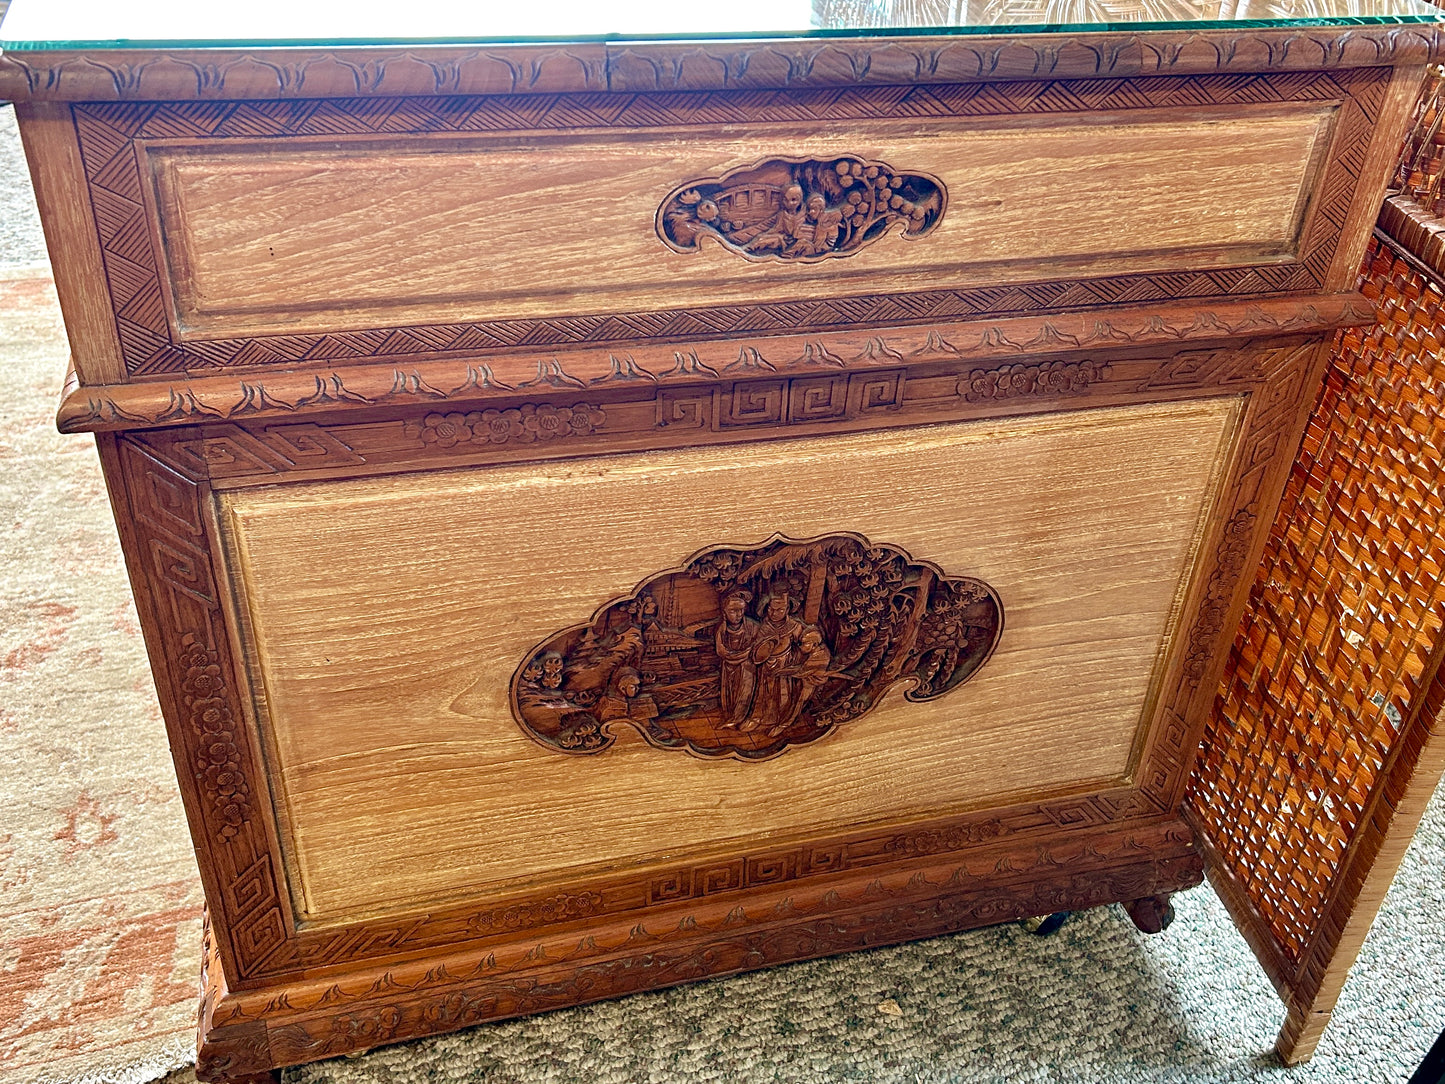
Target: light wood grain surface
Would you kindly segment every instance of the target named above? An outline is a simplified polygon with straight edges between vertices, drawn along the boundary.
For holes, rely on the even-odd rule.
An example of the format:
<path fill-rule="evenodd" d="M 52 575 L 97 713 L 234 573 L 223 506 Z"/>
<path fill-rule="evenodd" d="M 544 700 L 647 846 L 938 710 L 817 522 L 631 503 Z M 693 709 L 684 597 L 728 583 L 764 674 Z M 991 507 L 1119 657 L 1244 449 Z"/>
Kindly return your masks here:
<path fill-rule="evenodd" d="M 99 285 L 105 283 L 105 271 L 89 197 L 84 186 L 84 174 L 75 127 L 68 107 L 60 103 L 33 102 L 17 104 L 16 110 L 49 252 L 75 371 L 82 383 L 102 383 L 123 380 L 126 372 L 109 294 Z"/>
<path fill-rule="evenodd" d="M 615 870 L 736 840 L 897 820 L 1120 782 L 1127 774 L 1160 650 L 1239 410 L 1236 398 L 791 441 L 237 491 L 223 495 L 223 534 L 242 583 L 271 718 L 266 729 L 301 912 L 314 919 L 337 919 L 586 867 Z M 1007 611 L 1000 649 L 972 682 L 931 704 L 906 704 L 898 688 L 872 713 L 823 740 L 764 763 L 708 762 L 651 747 L 629 731 L 610 752 L 585 758 L 556 753 L 528 741 L 510 715 L 506 694 L 514 668 L 538 642 L 706 545 L 758 542 L 777 530 L 798 537 L 854 530 L 995 586 Z"/>
<path fill-rule="evenodd" d="M 397 136 L 387 139 L 149 144 L 148 154 L 179 332 L 196 338 L 510 317 L 677 308 L 752 300 L 804 299 L 837 292 L 917 289 L 1168 268 L 1199 268 L 1286 258 L 1292 253 L 1336 111 L 1333 106 L 1277 105 L 1110 116 L 749 125 L 745 129 L 658 129 L 501 136 Z M 852 154 L 939 177 L 948 188 L 948 209 L 938 227 L 919 239 L 903 240 L 899 226 L 858 253 L 817 263 L 751 262 L 709 240 L 696 252 L 673 252 L 656 235 L 656 210 L 676 187 L 771 158 Z"/>

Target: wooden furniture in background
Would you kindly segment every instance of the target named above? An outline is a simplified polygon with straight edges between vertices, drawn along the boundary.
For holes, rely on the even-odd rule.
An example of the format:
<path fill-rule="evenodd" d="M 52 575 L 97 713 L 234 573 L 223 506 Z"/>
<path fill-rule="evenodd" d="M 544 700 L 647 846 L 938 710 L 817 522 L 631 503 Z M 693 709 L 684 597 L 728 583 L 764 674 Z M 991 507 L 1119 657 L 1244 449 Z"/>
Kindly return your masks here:
<path fill-rule="evenodd" d="M 1169 893 L 1199 882 L 1207 847 L 1235 854 L 1230 816 L 1186 815 L 1182 802 L 1231 639 L 1337 329 L 1373 318 L 1355 274 L 1438 32 L 1402 7 L 1360 24 L 1050 32 L 523 44 L 91 48 L 33 40 L 0 56 L 0 92 L 16 99 L 74 354 L 60 427 L 97 433 L 210 905 L 199 1074 L 237 1081 L 291 1064 L 549 1007 L 1018 917 L 1120 901 L 1146 930 L 1163 926 Z"/>

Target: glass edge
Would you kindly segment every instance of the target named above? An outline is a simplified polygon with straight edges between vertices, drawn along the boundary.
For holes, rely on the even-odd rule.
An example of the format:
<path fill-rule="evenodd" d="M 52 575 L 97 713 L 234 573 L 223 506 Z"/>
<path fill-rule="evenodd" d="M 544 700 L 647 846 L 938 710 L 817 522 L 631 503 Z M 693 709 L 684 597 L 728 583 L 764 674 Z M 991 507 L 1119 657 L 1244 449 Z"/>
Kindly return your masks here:
<path fill-rule="evenodd" d="M 133 51 L 218 50 L 277 48 L 380 48 L 557 45 L 689 44 L 695 42 L 741 41 L 747 42 L 901 37 L 968 37 L 993 35 L 1136 32 L 1145 30 L 1284 29 L 1437 24 L 1445 20 L 1445 10 L 1437 14 L 1320 17 L 1271 19 L 1136 21 L 1076 23 L 1003 24 L 951 27 L 882 27 L 753 32 L 725 32 L 679 35 L 613 34 L 601 35 L 515 36 L 504 38 L 468 37 L 289 39 L 133 39 L 40 41 L 0 39 L 0 52 L 71 52 L 81 50 Z"/>

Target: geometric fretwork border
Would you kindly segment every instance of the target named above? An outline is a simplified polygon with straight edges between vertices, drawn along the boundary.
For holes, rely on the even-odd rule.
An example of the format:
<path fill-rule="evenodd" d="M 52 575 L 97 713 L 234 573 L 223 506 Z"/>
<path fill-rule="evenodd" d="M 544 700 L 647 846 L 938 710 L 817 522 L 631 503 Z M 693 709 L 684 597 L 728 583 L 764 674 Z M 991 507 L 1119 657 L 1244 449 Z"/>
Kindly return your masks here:
<path fill-rule="evenodd" d="M 743 333 L 819 330 L 1038 313 L 1169 299 L 1239 298 L 1319 290 L 1331 261 L 1390 75 L 1389 68 L 1324 72 L 979 83 L 838 90 L 598 94 L 81 104 L 73 112 L 125 365 L 130 376 L 323 361 L 412 360 L 517 348 L 573 347 L 653 340 L 685 341 Z M 1038 115 L 1286 102 L 1340 103 L 1340 115 L 1308 235 L 1302 238 L 1297 262 L 969 288 L 617 314 L 485 321 L 301 335 L 280 335 L 179 343 L 172 338 L 161 287 L 160 263 L 147 226 L 138 142 L 180 138 L 239 139 L 386 134 L 390 136 L 588 128 L 706 126 L 747 122 Z"/>

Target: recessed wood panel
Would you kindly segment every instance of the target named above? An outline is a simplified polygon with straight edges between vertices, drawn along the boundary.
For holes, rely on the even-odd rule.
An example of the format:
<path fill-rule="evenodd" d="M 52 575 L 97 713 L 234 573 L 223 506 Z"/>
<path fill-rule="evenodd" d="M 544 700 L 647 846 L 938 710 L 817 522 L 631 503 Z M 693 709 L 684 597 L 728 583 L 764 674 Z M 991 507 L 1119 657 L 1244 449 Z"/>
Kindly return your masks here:
<path fill-rule="evenodd" d="M 387 141 L 248 140 L 147 146 L 178 334 L 197 337 L 663 308 L 991 283 L 1169 268 L 1204 268 L 1288 258 L 1294 251 L 1335 108 L 1304 104 L 1140 115 L 983 120 L 942 119 L 754 124 L 742 129 L 624 129 L 590 133 L 469 136 L 438 134 L 393 137 Z M 815 261 L 751 260 L 709 238 L 692 251 L 676 251 L 658 236 L 658 210 L 681 187 L 777 158 L 851 156 L 939 179 L 947 190 L 947 212 L 921 236 L 903 238 L 905 222 L 846 257 Z"/>
<path fill-rule="evenodd" d="M 1143 406 L 885 432 L 337 482 L 249 488 L 222 495 L 222 533 L 245 597 L 254 670 L 263 682 L 273 785 L 279 794 L 298 910 L 311 919 L 339 919 L 592 869 L 614 871 L 744 840 L 772 840 L 996 804 L 1004 798 L 1094 789 L 1126 778 L 1159 655 L 1239 410 L 1236 398 L 1181 405 Z M 509 709 L 509 683 L 521 659 L 556 628 L 588 619 L 597 606 L 708 544 L 757 542 L 779 531 L 798 537 L 854 530 L 993 585 L 1005 605 L 1006 627 L 994 657 L 966 685 L 933 703 L 907 703 L 899 686 L 866 717 L 768 762 L 706 761 L 657 749 L 628 731 L 603 756 L 573 758 L 526 738 Z"/>

